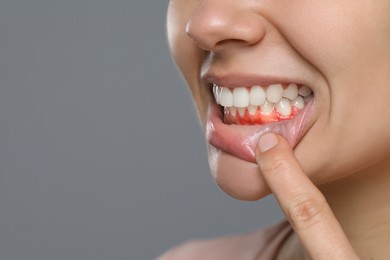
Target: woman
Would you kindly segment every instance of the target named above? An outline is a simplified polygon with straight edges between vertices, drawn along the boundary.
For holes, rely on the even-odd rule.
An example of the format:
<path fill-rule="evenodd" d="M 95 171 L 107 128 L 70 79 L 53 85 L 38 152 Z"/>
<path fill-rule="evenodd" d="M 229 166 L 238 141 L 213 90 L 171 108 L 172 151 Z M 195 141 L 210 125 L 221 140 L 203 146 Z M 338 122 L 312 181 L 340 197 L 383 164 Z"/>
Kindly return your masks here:
<path fill-rule="evenodd" d="M 390 78 L 390 0 L 302 0 L 298 1 L 236 0 L 171 0 L 168 12 L 168 37 L 173 56 L 191 91 L 208 141 L 210 169 L 218 185 L 229 195 L 242 200 L 257 200 L 271 193 L 275 195 L 288 221 L 267 229 L 248 234 L 206 241 L 189 242 L 167 252 L 161 259 L 360 259 L 390 259 L 390 201 Z"/>

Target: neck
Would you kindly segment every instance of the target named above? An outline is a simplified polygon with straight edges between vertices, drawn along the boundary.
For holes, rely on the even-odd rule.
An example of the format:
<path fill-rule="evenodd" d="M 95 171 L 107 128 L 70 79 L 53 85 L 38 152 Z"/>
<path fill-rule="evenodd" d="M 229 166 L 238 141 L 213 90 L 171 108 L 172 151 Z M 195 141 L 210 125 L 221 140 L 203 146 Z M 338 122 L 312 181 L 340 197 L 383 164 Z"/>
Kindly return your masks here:
<path fill-rule="evenodd" d="M 390 239 L 390 165 L 381 164 L 383 165 L 378 165 L 365 171 L 329 184 L 321 186 L 321 190 L 327 199 L 336 216 L 353 246 L 362 259 L 390 259 L 390 253 L 389 249 Z"/>

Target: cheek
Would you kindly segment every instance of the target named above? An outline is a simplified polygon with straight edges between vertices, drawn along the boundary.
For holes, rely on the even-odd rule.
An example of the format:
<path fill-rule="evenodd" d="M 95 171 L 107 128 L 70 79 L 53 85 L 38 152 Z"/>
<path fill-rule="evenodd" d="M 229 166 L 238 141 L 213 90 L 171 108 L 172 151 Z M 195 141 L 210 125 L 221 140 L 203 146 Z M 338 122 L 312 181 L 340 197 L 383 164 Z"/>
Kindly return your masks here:
<path fill-rule="evenodd" d="M 362 4 L 352 6 L 348 1 L 344 3 L 338 2 L 338 10 L 320 8 L 333 11 L 310 17 L 310 10 L 305 10 L 308 15 L 304 18 L 290 16 L 291 22 L 285 34 L 299 52 L 322 73 L 328 82 L 328 86 L 319 90 L 321 96 L 329 98 L 321 101 L 321 112 L 316 123 L 295 150 L 296 155 L 303 168 L 316 184 L 320 184 L 344 177 L 365 169 L 390 158 L 390 108 L 390 56 L 388 49 L 390 45 L 390 18 L 371 6 L 374 2 L 361 0 Z M 303 33 L 300 38 L 295 36 L 287 31 Z M 305 23 L 308 19 L 315 22 Z"/>
<path fill-rule="evenodd" d="M 186 79 L 190 80 L 189 73 L 194 67 L 194 63 L 200 63 L 200 60 L 196 59 L 198 52 L 194 45 L 190 39 L 185 33 L 186 29 L 186 25 L 189 18 L 191 14 L 191 10 L 188 5 L 184 5 L 182 2 L 176 1 L 171 1 L 168 9 L 167 16 L 167 33 L 169 45 L 172 55 L 179 69 Z M 190 57 L 195 59 L 195 60 L 188 58 Z"/>
<path fill-rule="evenodd" d="M 378 164 L 388 162 L 390 157 L 390 127 L 389 120 L 382 120 L 389 117 L 385 116 L 386 112 L 380 116 L 375 112 L 372 114 L 366 111 L 363 113 L 357 113 L 352 117 L 331 126 L 312 128 L 295 150 L 295 154 L 304 171 L 306 172 L 313 182 L 319 185 L 327 183 L 353 175 L 359 172 L 369 172 L 369 169 Z"/>
<path fill-rule="evenodd" d="M 377 9 L 384 8 L 377 1 L 363 0 L 356 4 L 356 1 L 349 0 L 340 2 L 336 0 L 324 1 L 303 0 L 298 3 L 291 0 L 290 5 L 284 1 L 279 2 L 279 8 L 275 10 L 274 17 L 280 17 L 276 22 L 289 43 L 326 77 L 337 75 L 344 75 L 345 72 L 356 76 L 360 66 L 366 64 L 367 60 L 373 60 L 382 56 L 376 56 L 375 50 L 379 48 L 383 51 L 381 44 L 377 40 L 383 41 L 383 35 L 389 35 L 389 31 L 384 34 L 384 24 L 390 25 L 390 19 L 388 14 L 382 14 L 390 11 L 388 7 L 383 11 Z M 386 44 L 388 46 L 390 38 L 387 38 Z"/>
<path fill-rule="evenodd" d="M 196 47 L 186 33 L 186 25 L 192 11 L 195 7 L 197 1 L 176 1 L 174 0 L 170 2 L 167 17 L 167 33 L 170 49 L 175 62 L 188 85 L 197 108 L 198 113 L 203 124 L 205 122 L 206 112 L 210 97 L 210 93 L 207 92 L 207 88 L 201 87 L 201 83 L 199 78 L 201 65 L 204 58 L 205 52 Z"/>

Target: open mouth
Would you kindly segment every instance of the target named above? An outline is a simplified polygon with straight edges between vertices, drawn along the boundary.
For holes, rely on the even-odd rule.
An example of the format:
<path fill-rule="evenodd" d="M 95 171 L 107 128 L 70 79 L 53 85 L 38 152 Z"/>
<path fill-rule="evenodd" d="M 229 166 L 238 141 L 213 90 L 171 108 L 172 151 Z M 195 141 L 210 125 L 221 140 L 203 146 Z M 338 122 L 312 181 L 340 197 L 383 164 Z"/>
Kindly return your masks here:
<path fill-rule="evenodd" d="M 227 124 L 252 125 L 262 125 L 274 122 L 291 119 L 305 108 L 306 104 L 313 98 L 312 90 L 308 86 L 292 84 L 273 84 L 266 86 L 257 86 L 230 88 L 219 86 L 213 83 L 213 92 L 216 103 L 223 108 L 223 121 Z"/>
<path fill-rule="evenodd" d="M 309 128 L 308 119 L 313 109 L 314 97 L 312 89 L 306 85 L 295 83 L 276 83 L 259 85 L 255 85 L 247 87 L 233 87 L 229 83 L 228 87 L 211 83 L 215 101 L 210 103 L 209 113 L 206 128 L 206 134 L 209 144 L 223 151 L 250 162 L 255 162 L 255 152 L 258 140 L 263 135 L 268 132 L 272 132 L 283 136 L 289 143 L 294 148 Z"/>

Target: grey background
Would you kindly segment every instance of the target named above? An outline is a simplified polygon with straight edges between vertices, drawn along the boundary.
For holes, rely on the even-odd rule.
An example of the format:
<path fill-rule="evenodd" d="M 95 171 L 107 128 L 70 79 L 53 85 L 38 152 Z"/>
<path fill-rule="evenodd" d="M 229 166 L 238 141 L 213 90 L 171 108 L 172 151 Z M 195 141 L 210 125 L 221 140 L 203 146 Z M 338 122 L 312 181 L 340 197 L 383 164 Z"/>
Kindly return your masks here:
<path fill-rule="evenodd" d="M 189 93 L 171 61 L 165 38 L 165 12 L 168 1 L 123 0 L 119 1 L 87 0 L 9 0 L 0 2 L 0 250 L 0 259 L 40 259 L 152 259 L 173 245 L 192 238 L 205 238 L 248 231 L 276 221 L 282 217 L 274 200 L 269 197 L 260 202 L 252 203 L 235 201 L 220 191 L 213 182 L 207 165 L 206 148 Z"/>

